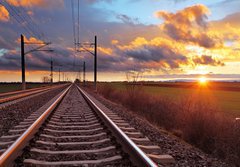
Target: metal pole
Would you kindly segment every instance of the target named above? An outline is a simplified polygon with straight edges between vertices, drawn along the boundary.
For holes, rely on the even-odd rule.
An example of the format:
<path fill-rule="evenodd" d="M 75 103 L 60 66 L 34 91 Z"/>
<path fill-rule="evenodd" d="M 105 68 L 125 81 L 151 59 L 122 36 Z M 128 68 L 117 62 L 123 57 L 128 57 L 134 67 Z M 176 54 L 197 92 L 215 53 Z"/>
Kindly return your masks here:
<path fill-rule="evenodd" d="M 78 76 L 79 78 L 78 77 L 80 83 L 81 79 L 81 68 L 79 68 Z"/>
<path fill-rule="evenodd" d="M 85 60 L 83 63 L 83 84 L 85 87 L 85 74 L 86 70 L 85 65 Z"/>
<path fill-rule="evenodd" d="M 53 84 L 53 61 L 51 59 L 51 75 L 50 73 L 51 77 L 51 84 Z"/>
<path fill-rule="evenodd" d="M 21 60 L 22 74 L 22 90 L 25 90 L 26 89 L 25 74 L 25 57 L 24 53 L 25 55 L 24 50 L 24 37 L 21 33 Z"/>
<path fill-rule="evenodd" d="M 60 82 L 60 67 L 59 69 L 59 84 Z"/>
<path fill-rule="evenodd" d="M 94 83 L 95 91 L 97 91 L 97 36 L 95 36 L 95 40 L 94 45 L 95 43 L 94 47 L 95 45 L 94 54 Z"/>

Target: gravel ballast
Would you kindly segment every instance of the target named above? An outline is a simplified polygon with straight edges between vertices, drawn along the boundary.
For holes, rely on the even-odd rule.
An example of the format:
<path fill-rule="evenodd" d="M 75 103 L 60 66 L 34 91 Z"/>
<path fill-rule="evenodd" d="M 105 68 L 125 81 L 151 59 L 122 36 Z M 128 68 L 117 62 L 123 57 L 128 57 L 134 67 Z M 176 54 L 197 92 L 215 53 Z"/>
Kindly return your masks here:
<path fill-rule="evenodd" d="M 121 149 L 121 148 L 109 131 L 92 109 L 91 109 L 75 86 L 73 85 L 59 105 L 51 114 L 36 136 L 31 140 L 29 149 L 25 149 L 24 154 L 20 157 L 15 166 L 35 166 L 39 163 L 47 166 L 52 166 L 47 164 L 56 164 L 56 166 L 69 166 L 70 162 L 72 166 L 132 166 L 132 165 L 126 154 Z M 100 141 L 98 135 L 104 133 L 104 141 Z M 96 123 L 98 127 L 90 127 Z M 94 142 L 89 142 L 89 138 L 93 139 Z M 82 142 L 77 141 L 79 138 Z M 67 138 L 68 142 L 64 142 Z M 55 142 L 57 138 L 58 142 Z M 90 122 L 97 121 L 94 123 Z M 75 125 L 80 124 L 82 125 Z"/>
<path fill-rule="evenodd" d="M 24 100 L 0 109 L 0 136 L 7 134 L 8 130 L 14 126 L 17 125 L 26 118 L 32 113 L 38 109 L 45 104 L 55 96 L 63 90 L 66 86 L 58 88 L 45 92 L 44 93 L 37 96 L 32 97 L 32 98 Z"/>
<path fill-rule="evenodd" d="M 174 166 L 179 167 L 185 167 L 189 166 L 194 167 L 200 167 L 204 166 L 209 167 L 232 167 L 224 162 L 207 154 L 193 146 L 185 142 L 181 139 L 173 135 L 165 130 L 155 126 L 142 117 L 127 109 L 121 105 L 106 99 L 102 96 L 88 89 L 84 89 L 89 93 L 108 108 L 120 116 L 134 127 L 144 134 L 147 137 L 161 148 L 161 152 L 172 155 L 175 158 L 176 162 Z"/>

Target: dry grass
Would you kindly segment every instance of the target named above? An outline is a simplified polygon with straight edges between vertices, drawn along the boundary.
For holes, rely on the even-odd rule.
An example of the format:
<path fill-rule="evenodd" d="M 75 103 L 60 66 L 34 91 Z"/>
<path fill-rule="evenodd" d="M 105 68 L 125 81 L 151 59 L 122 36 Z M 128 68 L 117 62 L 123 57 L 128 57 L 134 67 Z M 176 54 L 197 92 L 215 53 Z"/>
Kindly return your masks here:
<path fill-rule="evenodd" d="M 240 121 L 235 121 L 222 115 L 214 105 L 196 98 L 184 98 L 180 101 L 173 100 L 169 98 L 152 96 L 143 92 L 140 86 L 136 87 L 130 84 L 126 84 L 126 91 L 115 90 L 111 85 L 107 83 L 98 87 L 98 92 L 107 98 L 118 103 L 120 103 L 134 112 L 146 118 L 150 122 L 171 131 L 179 137 L 182 137 L 186 141 L 196 146 L 206 152 L 217 156 L 237 166 L 240 166 Z"/>

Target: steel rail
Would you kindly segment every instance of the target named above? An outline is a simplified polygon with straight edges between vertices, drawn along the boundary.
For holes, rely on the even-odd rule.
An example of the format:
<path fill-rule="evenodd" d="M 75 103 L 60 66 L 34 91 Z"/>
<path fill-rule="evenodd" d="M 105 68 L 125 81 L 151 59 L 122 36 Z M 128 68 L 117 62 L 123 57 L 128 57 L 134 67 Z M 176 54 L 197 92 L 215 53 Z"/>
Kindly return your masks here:
<path fill-rule="evenodd" d="M 33 137 L 34 135 L 38 130 L 50 114 L 58 105 L 66 94 L 72 85 L 69 86 L 69 87 L 65 89 L 61 95 L 53 102 L 39 118 L 22 134 L 6 151 L 1 155 L 0 160 L 0 167 L 11 166 L 13 162 L 19 155 L 22 151 L 22 150 L 28 143 Z"/>
<path fill-rule="evenodd" d="M 10 92 L 0 93 L 0 98 L 2 98 L 6 96 L 10 96 L 19 94 L 23 93 L 27 93 L 33 91 L 35 91 L 43 89 L 51 88 L 53 86 L 44 86 L 40 87 L 34 88 L 23 90 L 19 90 Z M 54 85 L 54 87 L 61 86 L 61 85 Z M 65 84 L 61 84 L 63 85 Z"/>
<path fill-rule="evenodd" d="M 50 86 L 42 86 L 44 87 L 33 88 L 25 90 L 21 90 L 15 91 L 10 92 L 0 93 L 0 98 L 5 96 L 9 96 L 18 94 L 25 93 L 37 90 L 42 89 L 49 87 Z"/>
<path fill-rule="evenodd" d="M 64 85 L 57 85 L 53 87 L 46 87 L 35 89 L 30 91 L 17 93 L 11 94 L 9 94 L 9 96 L 1 98 L 1 95 L 0 98 L 0 104 L 15 100 L 23 98 L 31 95 L 40 93 L 46 91 L 57 88 L 62 86 L 66 86 Z"/>
<path fill-rule="evenodd" d="M 79 91 L 80 91 L 84 98 L 91 107 L 98 115 L 104 122 L 109 129 L 120 143 L 122 144 L 123 148 L 123 150 L 127 152 L 129 155 L 131 160 L 139 166 L 146 166 L 153 167 L 157 167 L 158 165 L 149 158 L 133 141 L 116 125 L 91 99 L 86 93 L 84 90 L 82 90 L 78 85 L 77 87 Z"/>

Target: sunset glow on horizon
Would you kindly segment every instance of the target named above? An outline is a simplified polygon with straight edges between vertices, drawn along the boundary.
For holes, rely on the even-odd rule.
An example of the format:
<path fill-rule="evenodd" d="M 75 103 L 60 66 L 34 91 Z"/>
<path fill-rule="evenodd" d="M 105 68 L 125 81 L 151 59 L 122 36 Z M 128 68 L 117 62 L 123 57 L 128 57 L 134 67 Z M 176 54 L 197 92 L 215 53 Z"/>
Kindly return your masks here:
<path fill-rule="evenodd" d="M 204 77 L 200 77 L 199 79 L 199 83 L 203 85 L 204 85 L 208 82 L 207 78 L 203 76 Z"/>

